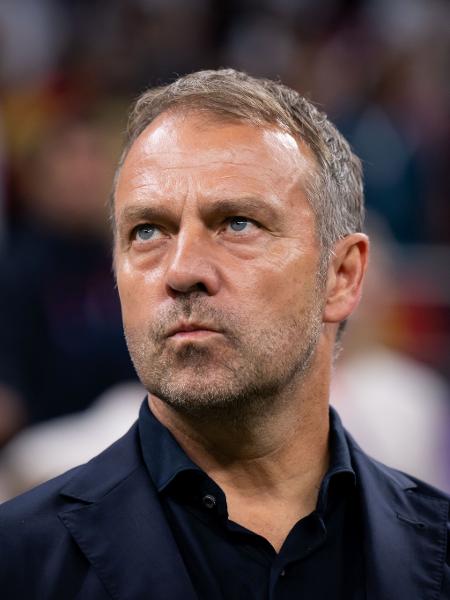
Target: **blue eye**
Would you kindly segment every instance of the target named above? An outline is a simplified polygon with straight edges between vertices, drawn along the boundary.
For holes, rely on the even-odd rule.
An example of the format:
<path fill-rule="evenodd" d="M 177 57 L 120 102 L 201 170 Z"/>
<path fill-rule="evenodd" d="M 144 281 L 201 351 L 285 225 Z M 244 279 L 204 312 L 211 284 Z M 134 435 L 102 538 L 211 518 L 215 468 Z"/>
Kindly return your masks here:
<path fill-rule="evenodd" d="M 145 225 L 141 225 L 136 227 L 135 230 L 135 235 L 137 240 L 144 241 L 148 241 L 154 236 L 156 228 L 154 225 L 146 224 Z"/>
<path fill-rule="evenodd" d="M 251 222 L 247 219 L 242 217 L 234 217 L 230 219 L 230 226 L 233 231 L 240 232 L 244 230 L 250 223 Z"/>

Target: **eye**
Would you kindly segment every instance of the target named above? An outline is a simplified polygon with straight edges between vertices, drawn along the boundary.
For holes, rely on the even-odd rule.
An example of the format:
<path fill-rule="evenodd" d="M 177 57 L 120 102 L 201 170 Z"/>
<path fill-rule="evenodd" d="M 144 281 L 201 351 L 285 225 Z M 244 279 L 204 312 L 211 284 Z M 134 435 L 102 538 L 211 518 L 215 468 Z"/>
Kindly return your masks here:
<path fill-rule="evenodd" d="M 144 224 L 136 226 L 133 231 L 133 238 L 140 242 L 145 242 L 155 238 L 161 233 L 158 227 L 154 225 L 146 223 L 148 224 Z"/>
<path fill-rule="evenodd" d="M 230 228 L 235 232 L 241 232 L 245 230 L 250 228 L 250 227 L 255 224 L 251 220 L 244 217 L 236 216 L 238 217 L 234 217 L 230 218 L 228 223 Z"/>

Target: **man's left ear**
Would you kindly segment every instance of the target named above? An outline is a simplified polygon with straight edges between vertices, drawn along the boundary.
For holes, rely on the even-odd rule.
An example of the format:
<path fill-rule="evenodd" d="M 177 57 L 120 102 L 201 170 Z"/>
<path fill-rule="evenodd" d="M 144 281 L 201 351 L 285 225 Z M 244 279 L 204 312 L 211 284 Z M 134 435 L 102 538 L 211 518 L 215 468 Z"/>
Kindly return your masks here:
<path fill-rule="evenodd" d="M 346 236 L 335 244 L 328 270 L 326 303 L 323 318 L 324 322 L 337 323 L 346 319 L 356 308 L 361 297 L 363 280 L 367 265 L 369 252 L 369 238 L 363 233 L 354 233 Z"/>

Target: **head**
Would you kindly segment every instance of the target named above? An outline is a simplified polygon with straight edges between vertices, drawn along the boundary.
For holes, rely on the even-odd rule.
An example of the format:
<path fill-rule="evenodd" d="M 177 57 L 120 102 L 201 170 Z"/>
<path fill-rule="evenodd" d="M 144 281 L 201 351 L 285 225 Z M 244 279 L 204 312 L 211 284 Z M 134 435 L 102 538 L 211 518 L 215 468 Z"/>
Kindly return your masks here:
<path fill-rule="evenodd" d="M 115 265 L 128 345 L 139 376 L 149 391 L 181 410 L 226 409 L 245 406 L 261 409 L 265 400 L 299 385 L 319 358 L 323 362 L 331 351 L 340 325 L 358 302 L 367 253 L 367 239 L 362 235 L 363 203 L 360 163 L 336 129 L 315 107 L 294 91 L 272 81 L 255 79 L 231 70 L 198 72 L 181 78 L 169 86 L 149 90 L 138 99 L 131 115 L 128 138 L 115 179 L 114 194 Z"/>

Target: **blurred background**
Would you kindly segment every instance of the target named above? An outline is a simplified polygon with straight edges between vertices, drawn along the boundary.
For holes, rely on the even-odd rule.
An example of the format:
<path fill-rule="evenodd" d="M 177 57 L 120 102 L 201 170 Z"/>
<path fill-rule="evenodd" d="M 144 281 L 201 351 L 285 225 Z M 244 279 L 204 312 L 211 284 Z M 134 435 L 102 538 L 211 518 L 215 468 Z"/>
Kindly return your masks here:
<path fill-rule="evenodd" d="M 450 311 L 449 110 L 450 4 L 445 0 L 23 0 L 2 0 L 0 7 L 0 501 L 93 456 L 124 432 L 136 417 L 144 393 L 135 378 L 122 335 L 119 304 L 111 271 L 110 239 L 106 206 L 130 103 L 142 91 L 193 70 L 230 66 L 254 75 L 280 79 L 313 100 L 338 125 L 364 163 L 369 232 L 373 242 L 373 257 L 365 297 L 346 334 L 345 348 L 336 366 L 332 398 L 348 428 L 370 454 L 450 491 Z"/>

